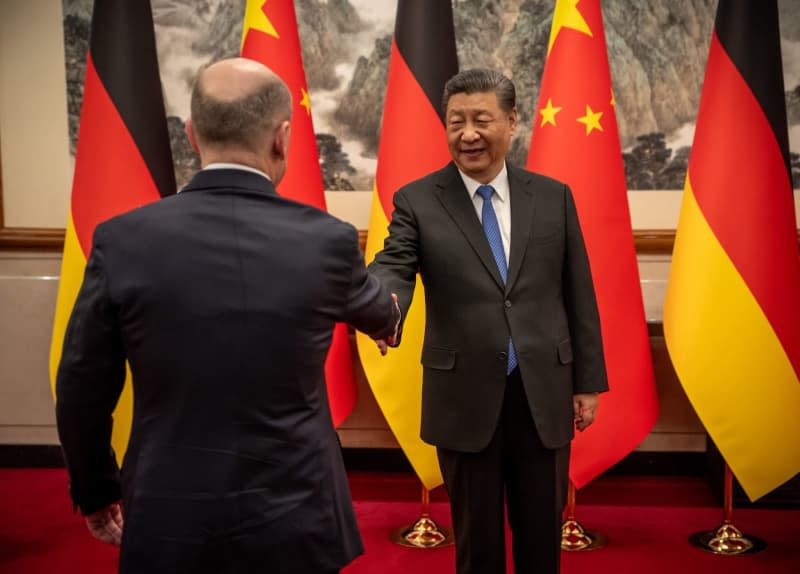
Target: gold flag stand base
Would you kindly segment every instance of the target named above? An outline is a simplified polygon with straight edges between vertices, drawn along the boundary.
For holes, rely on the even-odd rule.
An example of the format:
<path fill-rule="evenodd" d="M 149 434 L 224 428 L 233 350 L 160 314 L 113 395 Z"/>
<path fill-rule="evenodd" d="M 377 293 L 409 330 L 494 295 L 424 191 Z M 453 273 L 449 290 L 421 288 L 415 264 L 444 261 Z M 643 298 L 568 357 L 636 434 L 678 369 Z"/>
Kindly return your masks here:
<path fill-rule="evenodd" d="M 453 536 L 451 531 L 447 528 L 438 526 L 430 517 L 423 514 L 412 526 L 399 528 L 392 533 L 391 540 L 395 543 L 402 546 L 418 548 L 432 548 L 450 545 L 453 543 Z"/>
<path fill-rule="evenodd" d="M 575 489 L 574 484 L 570 480 L 569 485 L 567 507 L 567 518 L 562 525 L 561 549 L 565 551 L 587 551 L 601 548 L 605 546 L 607 542 L 607 538 L 601 534 L 587 531 L 582 526 L 575 518 Z"/>
<path fill-rule="evenodd" d="M 689 543 L 695 547 L 714 554 L 727 556 L 753 554 L 764 550 L 767 545 L 763 540 L 752 536 L 743 534 L 732 522 L 732 472 L 726 462 L 725 468 L 724 491 L 724 515 L 723 522 L 716 530 L 698 532 L 689 536 Z"/>
<path fill-rule="evenodd" d="M 719 555 L 739 555 L 756 553 L 766 548 L 766 544 L 763 540 L 744 534 L 730 522 L 725 522 L 714 530 L 695 533 L 689 536 L 689 541 L 692 546 Z"/>
<path fill-rule="evenodd" d="M 395 544 L 407 547 L 427 549 L 451 545 L 454 541 L 453 533 L 449 528 L 438 526 L 429 514 L 430 500 L 430 491 L 422 486 L 422 507 L 419 519 L 409 527 L 402 527 L 393 531 L 390 538 Z"/>
<path fill-rule="evenodd" d="M 605 546 L 607 542 L 607 538 L 600 534 L 586 531 L 579 522 L 570 516 L 562 525 L 561 549 L 567 551 L 587 551 L 601 548 Z"/>

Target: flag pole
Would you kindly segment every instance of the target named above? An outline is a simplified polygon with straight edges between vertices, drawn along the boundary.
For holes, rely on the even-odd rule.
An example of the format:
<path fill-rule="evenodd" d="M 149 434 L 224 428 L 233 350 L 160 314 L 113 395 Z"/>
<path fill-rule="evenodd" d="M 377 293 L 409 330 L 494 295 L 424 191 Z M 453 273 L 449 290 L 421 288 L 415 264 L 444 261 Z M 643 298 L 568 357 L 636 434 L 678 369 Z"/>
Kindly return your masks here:
<path fill-rule="evenodd" d="M 562 524 L 561 549 L 567 551 L 587 551 L 601 548 L 605 546 L 607 542 L 607 538 L 601 534 L 587 531 L 575 518 L 576 496 L 576 490 L 573 482 L 570 479 L 569 483 L 567 501 L 566 518 Z"/>
<path fill-rule="evenodd" d="M 453 544 L 454 540 L 452 530 L 446 527 L 438 526 L 430 514 L 430 491 L 423 485 L 421 489 L 421 505 L 420 516 L 412 525 L 399 528 L 392 532 L 391 539 L 394 543 L 402 546 L 418 548 L 435 548 Z"/>
<path fill-rule="evenodd" d="M 731 556 L 732 555 L 751 554 L 759 552 L 766 548 L 766 543 L 762 540 L 753 536 L 744 534 L 734 525 L 732 520 L 733 506 L 732 502 L 733 476 L 729 465 L 725 462 L 724 483 L 723 520 L 721 525 L 713 530 L 697 532 L 689 536 L 689 541 L 692 546 L 714 554 Z"/>

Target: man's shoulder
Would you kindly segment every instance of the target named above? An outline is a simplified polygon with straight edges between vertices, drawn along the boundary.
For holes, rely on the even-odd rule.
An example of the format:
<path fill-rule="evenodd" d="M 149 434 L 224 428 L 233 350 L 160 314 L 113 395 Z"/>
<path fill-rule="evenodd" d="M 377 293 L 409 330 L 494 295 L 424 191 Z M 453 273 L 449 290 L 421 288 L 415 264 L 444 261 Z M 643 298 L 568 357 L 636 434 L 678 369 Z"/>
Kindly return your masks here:
<path fill-rule="evenodd" d="M 97 226 L 112 229 L 129 225 L 154 217 L 161 213 L 170 211 L 178 206 L 176 204 L 179 200 L 179 195 L 175 194 L 166 197 L 157 199 L 113 216 L 102 222 Z"/>
<path fill-rule="evenodd" d="M 511 185 L 515 182 L 533 186 L 538 189 L 550 189 L 556 191 L 563 191 L 567 186 L 567 184 L 554 178 L 532 171 L 509 164 L 507 164 L 508 174 Z"/>
<path fill-rule="evenodd" d="M 458 175 L 458 171 L 454 164 L 451 162 L 443 167 L 427 174 L 400 187 L 397 191 L 402 194 L 411 195 L 422 193 L 427 193 L 430 189 L 440 187 L 445 187 L 452 179 Z"/>

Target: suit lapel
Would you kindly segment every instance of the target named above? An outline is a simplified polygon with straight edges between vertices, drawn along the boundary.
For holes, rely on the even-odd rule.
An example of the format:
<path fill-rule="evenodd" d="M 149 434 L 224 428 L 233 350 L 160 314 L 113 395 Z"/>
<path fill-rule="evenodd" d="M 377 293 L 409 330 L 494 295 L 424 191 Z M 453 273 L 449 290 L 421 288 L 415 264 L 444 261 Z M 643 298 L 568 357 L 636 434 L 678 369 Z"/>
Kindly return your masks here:
<path fill-rule="evenodd" d="M 502 288 L 503 282 L 484 232 L 467 191 L 455 165 L 451 163 L 443 170 L 442 175 L 436 183 L 436 191 L 439 199 L 445 209 L 456 224 L 461 230 L 467 240 L 497 284 Z"/>
<path fill-rule="evenodd" d="M 534 214 L 534 195 L 530 177 L 524 172 L 508 165 L 509 184 L 511 199 L 511 239 L 508 275 L 508 281 L 506 287 L 506 293 L 511 290 L 520 273 L 522 263 L 531 233 Z"/>

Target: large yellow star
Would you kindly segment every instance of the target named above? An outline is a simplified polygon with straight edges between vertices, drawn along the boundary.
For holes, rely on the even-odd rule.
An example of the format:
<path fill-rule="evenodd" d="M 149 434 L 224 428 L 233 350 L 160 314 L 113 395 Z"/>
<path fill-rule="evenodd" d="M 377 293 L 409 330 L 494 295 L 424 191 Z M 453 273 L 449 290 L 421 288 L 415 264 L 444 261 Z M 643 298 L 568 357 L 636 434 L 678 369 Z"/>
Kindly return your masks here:
<path fill-rule="evenodd" d="M 578 123 L 583 123 L 586 127 L 586 135 L 588 135 L 595 129 L 600 131 L 604 131 L 600 122 L 603 112 L 594 112 L 588 104 L 586 107 L 586 115 L 577 119 Z"/>
<path fill-rule="evenodd" d="M 268 0 L 247 0 L 243 25 L 242 46 L 250 29 L 258 30 L 279 40 L 279 34 L 267 16 L 265 10 L 266 5 Z"/>
<path fill-rule="evenodd" d="M 557 0 L 556 2 L 547 52 L 549 55 L 557 36 L 563 28 L 569 28 L 593 37 L 592 31 L 590 29 L 583 16 L 577 7 L 581 0 Z"/>
<path fill-rule="evenodd" d="M 549 97 L 548 99 L 546 107 L 538 110 L 542 117 L 540 127 L 544 127 L 546 124 L 550 124 L 556 127 L 556 114 L 562 110 L 562 107 L 555 107 L 552 105 L 552 101 Z"/>
<path fill-rule="evenodd" d="M 304 88 L 301 88 L 302 98 L 301 97 L 300 105 L 306 108 L 306 112 L 310 117 L 310 100 L 309 96 L 307 92 Z"/>

